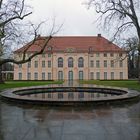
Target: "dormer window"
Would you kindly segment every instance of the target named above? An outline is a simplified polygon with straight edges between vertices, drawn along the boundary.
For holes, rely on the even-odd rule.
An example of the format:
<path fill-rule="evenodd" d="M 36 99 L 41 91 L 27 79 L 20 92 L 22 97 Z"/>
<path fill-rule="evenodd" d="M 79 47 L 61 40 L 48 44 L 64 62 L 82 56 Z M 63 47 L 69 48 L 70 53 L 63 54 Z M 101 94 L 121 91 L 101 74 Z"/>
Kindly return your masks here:
<path fill-rule="evenodd" d="M 48 51 L 51 51 L 52 49 L 52 47 L 50 45 L 48 48 Z"/>

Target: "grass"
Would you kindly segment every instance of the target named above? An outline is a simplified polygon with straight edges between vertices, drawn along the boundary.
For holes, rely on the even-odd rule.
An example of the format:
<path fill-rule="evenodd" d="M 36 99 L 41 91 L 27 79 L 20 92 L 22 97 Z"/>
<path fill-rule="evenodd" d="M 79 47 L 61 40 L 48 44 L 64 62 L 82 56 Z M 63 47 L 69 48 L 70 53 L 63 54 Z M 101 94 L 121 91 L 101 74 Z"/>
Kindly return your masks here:
<path fill-rule="evenodd" d="M 87 80 L 89 81 L 84 80 L 79 82 L 82 84 L 94 84 L 98 85 L 111 86 L 119 87 L 123 87 L 136 90 L 140 91 L 140 82 L 139 82 L 136 80 L 118 80 L 114 81 L 116 80 L 111 80 L 107 81 L 103 80 L 99 81 L 101 80 Z"/>
<path fill-rule="evenodd" d="M 64 82 L 62 81 L 8 81 L 3 84 L 0 84 L 0 91 L 6 89 L 13 88 L 22 87 L 37 86 L 41 85 L 56 84 L 61 84 Z"/>

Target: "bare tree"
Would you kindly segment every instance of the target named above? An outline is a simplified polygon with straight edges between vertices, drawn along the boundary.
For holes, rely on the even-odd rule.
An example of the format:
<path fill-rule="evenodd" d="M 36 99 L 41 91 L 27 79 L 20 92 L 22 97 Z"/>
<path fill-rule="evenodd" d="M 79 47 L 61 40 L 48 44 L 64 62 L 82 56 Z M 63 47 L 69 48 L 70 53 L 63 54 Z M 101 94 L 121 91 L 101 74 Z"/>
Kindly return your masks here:
<path fill-rule="evenodd" d="M 26 26 L 28 25 L 24 23 L 22 25 L 23 20 L 27 17 L 32 14 L 31 9 L 29 6 L 25 5 L 25 0 L 0 0 L 0 84 L 2 81 L 2 76 L 1 69 L 3 64 L 10 62 L 17 64 L 20 64 L 25 63 L 29 61 L 31 61 L 31 59 L 37 55 L 42 54 L 44 50 L 47 46 L 48 42 L 51 40 L 52 36 L 53 35 L 59 31 L 62 25 L 56 30 L 54 32 L 55 22 L 54 20 L 53 26 L 50 33 L 47 37 L 44 37 L 44 42 L 43 46 L 40 46 L 40 51 L 34 53 L 29 57 L 27 59 L 26 54 L 27 52 L 30 47 L 38 40 L 39 36 L 38 31 L 42 23 L 41 23 L 35 27 L 35 25 L 31 24 L 29 25 L 33 32 L 29 31 L 32 36 L 32 39 L 30 36 L 31 41 L 30 42 L 25 48 L 22 55 L 22 59 L 18 60 L 14 59 L 14 57 L 10 58 L 12 57 L 5 56 L 5 52 L 10 49 L 11 49 L 11 43 L 16 43 L 17 39 L 19 43 L 23 38 L 21 37 L 25 37 L 25 34 L 22 33 L 25 29 L 25 25 Z M 18 40 L 19 38 L 20 40 L 20 41 Z M 40 45 L 39 43 L 38 46 Z"/>
<path fill-rule="evenodd" d="M 97 14 L 98 12 L 100 16 L 100 21 L 103 21 L 103 25 L 106 27 L 110 28 L 112 30 L 113 27 L 115 33 L 114 34 L 114 38 L 121 35 L 122 33 L 127 31 L 128 30 L 134 29 L 134 33 L 136 30 L 136 34 L 138 38 L 138 42 L 139 42 L 137 47 L 138 53 L 139 71 L 138 69 L 139 75 L 139 82 L 140 80 L 140 29 L 139 16 L 140 0 L 88 0 L 88 4 L 87 2 L 89 8 L 94 6 L 96 10 Z M 115 30 L 116 28 L 116 32 Z"/>

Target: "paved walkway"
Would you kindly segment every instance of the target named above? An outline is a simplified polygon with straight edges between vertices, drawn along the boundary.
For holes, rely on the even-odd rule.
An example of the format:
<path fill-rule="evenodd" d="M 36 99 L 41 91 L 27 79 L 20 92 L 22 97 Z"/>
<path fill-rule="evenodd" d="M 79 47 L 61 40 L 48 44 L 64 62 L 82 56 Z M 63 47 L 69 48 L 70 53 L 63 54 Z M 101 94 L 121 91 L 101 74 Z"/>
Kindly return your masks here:
<path fill-rule="evenodd" d="M 94 107 L 85 107 L 87 108 L 81 107 L 52 107 L 42 106 L 42 107 L 30 105 L 20 105 L 8 104 L 4 102 L 0 101 L 0 140 L 140 140 L 140 102 L 133 104 L 129 104 L 116 106 L 98 107 L 92 106 Z"/>

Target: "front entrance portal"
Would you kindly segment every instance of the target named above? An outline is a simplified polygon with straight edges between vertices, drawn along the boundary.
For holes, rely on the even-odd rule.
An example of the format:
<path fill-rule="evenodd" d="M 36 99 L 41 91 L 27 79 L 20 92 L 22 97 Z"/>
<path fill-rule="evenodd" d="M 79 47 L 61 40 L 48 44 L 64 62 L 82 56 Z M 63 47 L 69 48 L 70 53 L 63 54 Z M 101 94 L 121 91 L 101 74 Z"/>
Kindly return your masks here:
<path fill-rule="evenodd" d="M 69 71 L 68 74 L 68 80 L 73 80 L 73 71 Z"/>

